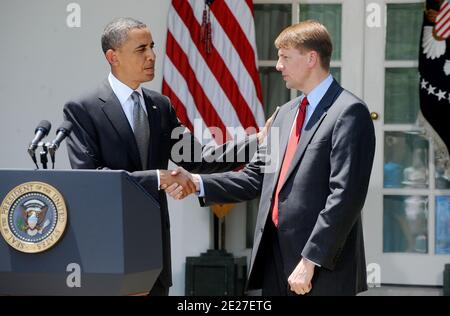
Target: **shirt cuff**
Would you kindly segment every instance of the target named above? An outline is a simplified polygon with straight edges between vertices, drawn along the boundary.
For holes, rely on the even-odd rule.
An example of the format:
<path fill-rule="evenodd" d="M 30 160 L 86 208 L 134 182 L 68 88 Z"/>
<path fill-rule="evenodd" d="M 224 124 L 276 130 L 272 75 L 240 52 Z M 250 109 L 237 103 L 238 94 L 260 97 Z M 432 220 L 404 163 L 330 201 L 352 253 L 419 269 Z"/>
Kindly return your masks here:
<path fill-rule="evenodd" d="M 200 198 L 203 198 L 205 195 L 203 182 L 201 176 L 197 174 L 193 175 L 197 178 L 199 182 L 199 186 L 200 190 L 201 191 L 197 192 L 197 196 Z"/>
<path fill-rule="evenodd" d="M 304 257 L 302 258 L 314 264 L 315 266 L 320 267 L 321 267 L 321 265 L 307 258 Z"/>
<path fill-rule="evenodd" d="M 158 184 L 157 190 L 160 190 L 160 173 L 159 169 L 156 170 L 157 172 L 156 171 L 157 175 L 157 186 Z"/>

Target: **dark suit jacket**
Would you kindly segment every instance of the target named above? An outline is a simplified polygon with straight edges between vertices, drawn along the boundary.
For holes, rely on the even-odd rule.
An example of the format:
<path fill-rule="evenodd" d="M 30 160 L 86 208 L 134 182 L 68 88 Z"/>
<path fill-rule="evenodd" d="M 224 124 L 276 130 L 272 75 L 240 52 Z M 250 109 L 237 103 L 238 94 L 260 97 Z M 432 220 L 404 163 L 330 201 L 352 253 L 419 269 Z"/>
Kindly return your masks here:
<path fill-rule="evenodd" d="M 296 152 L 279 195 L 279 225 L 278 234 L 286 280 L 300 261 L 303 256 L 320 265 L 315 270 L 310 295 L 353 295 L 367 289 L 365 260 L 361 214 L 367 192 L 374 154 L 375 146 L 374 128 L 366 105 L 358 98 L 342 88 L 335 80 L 318 105 L 303 132 Z M 258 157 L 241 172 L 230 172 L 223 174 L 202 176 L 205 192 L 204 204 L 221 203 L 249 200 L 261 195 L 250 268 L 248 285 L 249 289 L 261 287 L 262 271 L 265 246 L 263 236 L 267 219 L 271 217 L 272 201 L 282 161 L 299 102 L 299 97 L 283 106 L 274 121 L 268 135 L 267 149 L 264 153 L 261 146 Z M 262 169 L 269 164 L 266 153 L 276 146 L 272 142 L 279 140 L 280 145 L 279 157 L 269 162 L 275 163 L 275 172 L 264 173 Z M 271 139 L 275 128 L 280 128 L 279 138 Z"/>
<path fill-rule="evenodd" d="M 190 171 L 210 173 L 235 169 L 247 161 L 256 150 L 257 144 L 255 134 L 238 143 L 228 143 L 214 149 L 202 147 L 198 141 L 189 133 L 180 134 L 175 138 L 171 137 L 173 131 L 178 128 L 184 129 L 177 118 L 168 98 L 156 92 L 142 88 L 149 120 L 150 130 L 150 137 L 148 161 L 148 171 L 142 171 L 142 166 L 134 134 L 119 101 L 106 79 L 98 89 L 73 101 L 67 102 L 64 107 L 64 118 L 73 124 L 73 130 L 67 141 L 68 154 L 72 168 L 77 169 L 111 169 L 128 171 L 160 203 L 161 210 L 163 249 L 163 269 L 160 276 L 160 280 L 167 288 L 172 285 L 170 251 L 170 227 L 166 196 L 164 191 L 158 191 L 156 169 L 167 169 L 171 151 L 175 144 L 180 145 L 184 145 L 191 149 L 191 153 L 183 152 L 184 157 L 189 157 L 181 161 L 173 161 Z"/>

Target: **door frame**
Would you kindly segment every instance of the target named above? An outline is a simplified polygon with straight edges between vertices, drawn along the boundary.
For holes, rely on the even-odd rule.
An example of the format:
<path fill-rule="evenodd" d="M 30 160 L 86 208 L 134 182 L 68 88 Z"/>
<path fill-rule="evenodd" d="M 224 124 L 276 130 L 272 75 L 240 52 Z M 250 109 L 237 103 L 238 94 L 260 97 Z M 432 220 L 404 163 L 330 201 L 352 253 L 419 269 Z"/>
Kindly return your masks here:
<path fill-rule="evenodd" d="M 378 5 L 381 9 L 381 22 L 379 27 L 364 26 L 365 33 L 364 40 L 364 99 L 369 106 L 369 110 L 379 114 L 379 118 L 374 121 L 376 137 L 376 151 L 368 194 L 363 215 L 363 223 L 365 235 L 366 253 L 367 262 L 376 264 L 380 267 L 381 283 L 388 284 L 421 285 L 439 286 L 443 284 L 443 273 L 444 265 L 450 261 L 450 255 L 435 254 L 435 217 L 436 213 L 435 208 L 436 195 L 450 195 L 450 190 L 436 190 L 434 183 L 434 156 L 433 143 L 429 138 L 429 189 L 418 189 L 400 188 L 396 189 L 384 188 L 383 182 L 384 170 L 384 133 L 395 131 L 402 132 L 421 131 L 419 127 L 413 124 L 384 124 L 385 69 L 393 67 L 398 68 L 410 68 L 418 66 L 418 60 L 398 61 L 385 61 L 387 4 L 408 3 L 423 3 L 423 0 L 365 0 L 365 5 Z M 428 254 L 414 253 L 383 253 L 383 195 L 402 195 L 406 196 L 421 195 L 428 197 Z"/>

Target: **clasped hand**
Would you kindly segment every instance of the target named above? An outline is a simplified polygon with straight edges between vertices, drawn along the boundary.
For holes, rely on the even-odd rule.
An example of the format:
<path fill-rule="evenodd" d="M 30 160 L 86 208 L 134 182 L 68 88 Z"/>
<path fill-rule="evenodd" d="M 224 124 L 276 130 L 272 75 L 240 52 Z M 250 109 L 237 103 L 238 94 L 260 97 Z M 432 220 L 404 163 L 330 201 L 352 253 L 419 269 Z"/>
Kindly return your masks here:
<path fill-rule="evenodd" d="M 173 198 L 179 200 L 184 198 L 192 193 L 200 191 L 200 185 L 199 176 L 190 173 L 183 168 L 179 167 L 174 170 L 160 170 L 160 189 L 162 189 Z"/>

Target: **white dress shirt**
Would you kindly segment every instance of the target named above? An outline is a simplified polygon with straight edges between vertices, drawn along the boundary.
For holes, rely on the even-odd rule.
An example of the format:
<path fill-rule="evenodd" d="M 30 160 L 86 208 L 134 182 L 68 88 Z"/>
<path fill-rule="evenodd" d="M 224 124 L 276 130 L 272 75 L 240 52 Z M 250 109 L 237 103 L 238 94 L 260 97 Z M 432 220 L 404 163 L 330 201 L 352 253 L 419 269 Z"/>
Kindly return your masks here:
<path fill-rule="evenodd" d="M 132 89 L 123 83 L 119 80 L 110 72 L 108 79 L 110 85 L 114 93 L 118 99 L 120 103 L 130 125 L 134 133 L 133 118 L 133 108 L 134 104 L 131 98 L 131 95 L 134 91 L 138 92 L 141 105 L 147 115 L 147 111 L 145 106 L 145 102 L 143 96 L 142 88 L 140 86 L 135 90 Z"/>
<path fill-rule="evenodd" d="M 108 81 L 114 93 L 118 99 L 120 103 L 128 121 L 130 126 L 134 133 L 133 118 L 133 111 L 134 103 L 131 96 L 134 91 L 138 92 L 139 96 L 140 103 L 146 114 L 148 115 L 147 110 L 145 106 L 145 103 L 141 86 L 139 86 L 135 91 L 115 77 L 111 72 L 108 77 Z M 157 170 L 158 190 L 160 187 L 160 177 L 159 170 Z"/>

